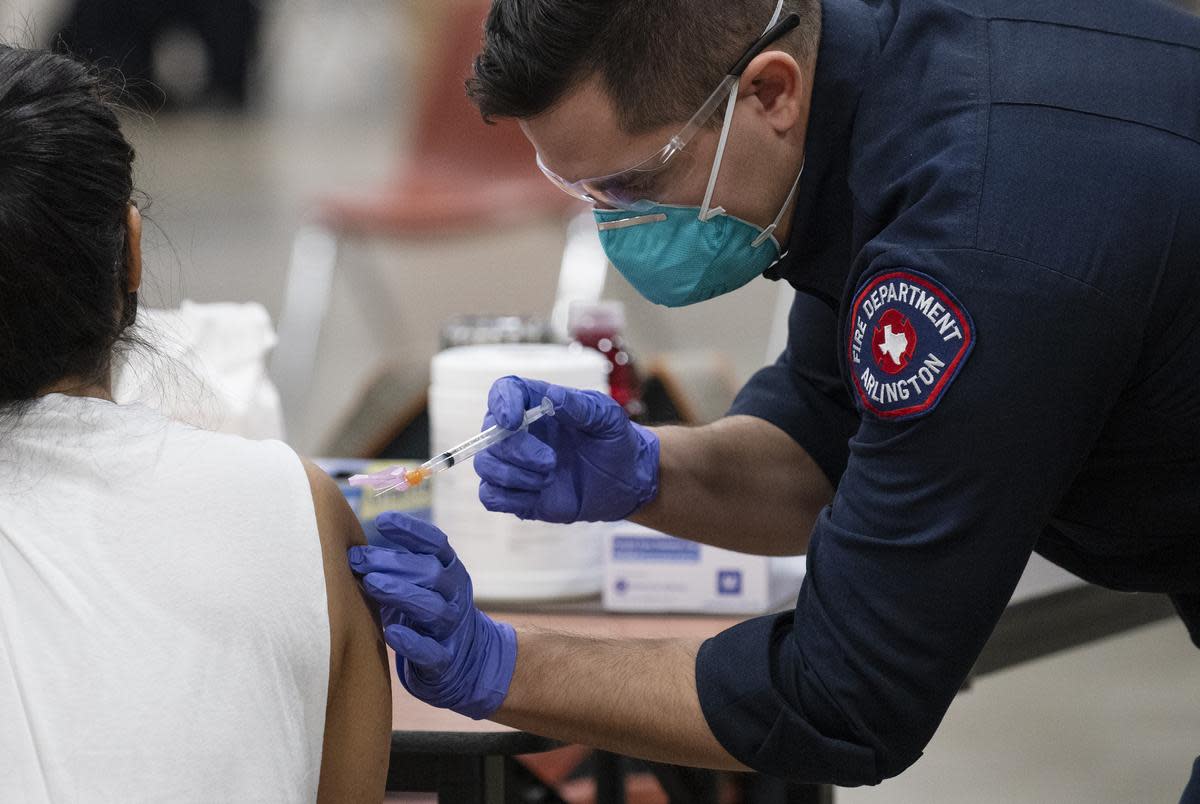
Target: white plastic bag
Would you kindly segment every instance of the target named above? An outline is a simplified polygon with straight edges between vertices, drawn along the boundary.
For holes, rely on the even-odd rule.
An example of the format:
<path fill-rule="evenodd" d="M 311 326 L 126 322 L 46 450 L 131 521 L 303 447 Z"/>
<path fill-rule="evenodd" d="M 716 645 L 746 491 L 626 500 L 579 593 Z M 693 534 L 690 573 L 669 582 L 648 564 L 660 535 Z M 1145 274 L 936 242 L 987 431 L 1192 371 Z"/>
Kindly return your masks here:
<path fill-rule="evenodd" d="M 280 396 L 267 374 L 267 357 L 278 341 L 267 310 L 260 304 L 199 304 L 185 301 L 179 310 L 138 310 L 138 334 L 151 348 L 136 347 L 121 355 L 114 366 L 114 398 L 119 404 L 140 403 L 159 409 L 171 418 L 202 428 L 257 439 L 283 439 L 284 433 Z"/>

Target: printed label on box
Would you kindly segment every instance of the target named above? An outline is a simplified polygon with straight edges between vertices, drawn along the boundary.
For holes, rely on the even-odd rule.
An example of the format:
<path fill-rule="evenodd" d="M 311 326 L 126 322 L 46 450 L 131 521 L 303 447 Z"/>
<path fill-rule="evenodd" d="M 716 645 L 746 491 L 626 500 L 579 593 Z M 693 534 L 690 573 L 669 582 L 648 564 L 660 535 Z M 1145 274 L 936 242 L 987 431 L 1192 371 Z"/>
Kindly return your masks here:
<path fill-rule="evenodd" d="M 743 587 L 741 570 L 722 570 L 717 573 L 717 594 L 723 596 L 732 596 L 741 595 Z"/>
<path fill-rule="evenodd" d="M 701 555 L 700 545 L 672 537 L 658 536 L 615 536 L 612 542 L 611 556 L 614 561 L 650 561 L 699 562 Z"/>
<path fill-rule="evenodd" d="M 612 525 L 606 535 L 604 557 L 605 580 L 602 603 L 611 611 L 734 614 L 760 614 L 785 605 L 796 596 L 803 574 L 803 559 L 779 559 L 741 554 L 683 540 L 632 523 L 625 522 Z"/>

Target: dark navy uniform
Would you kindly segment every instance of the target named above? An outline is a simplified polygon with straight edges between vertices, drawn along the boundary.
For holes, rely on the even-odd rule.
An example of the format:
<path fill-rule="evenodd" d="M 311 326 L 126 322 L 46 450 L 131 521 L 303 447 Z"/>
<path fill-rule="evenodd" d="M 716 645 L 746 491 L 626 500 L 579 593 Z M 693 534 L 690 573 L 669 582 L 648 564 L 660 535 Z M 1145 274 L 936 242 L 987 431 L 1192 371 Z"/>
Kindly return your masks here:
<path fill-rule="evenodd" d="M 803 184 L 787 255 L 768 275 L 796 286 L 787 352 L 748 383 L 731 412 L 767 419 L 795 437 L 838 488 L 812 533 L 807 576 L 794 613 L 752 620 L 704 643 L 696 675 L 704 713 L 718 740 L 741 762 L 771 775 L 849 785 L 878 783 L 916 761 L 969 672 L 1034 550 L 1084 578 L 1109 588 L 1170 594 L 1200 645 L 1200 20 L 1148 0 L 825 0 Z"/>

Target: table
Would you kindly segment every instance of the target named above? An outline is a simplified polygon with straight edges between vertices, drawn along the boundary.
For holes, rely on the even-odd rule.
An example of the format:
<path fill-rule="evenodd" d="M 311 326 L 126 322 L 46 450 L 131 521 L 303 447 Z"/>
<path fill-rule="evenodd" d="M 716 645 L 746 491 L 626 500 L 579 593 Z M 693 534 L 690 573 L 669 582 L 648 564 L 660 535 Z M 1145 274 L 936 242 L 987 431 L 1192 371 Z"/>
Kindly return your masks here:
<path fill-rule="evenodd" d="M 512 758 L 519 755 L 544 752 L 562 746 L 559 742 L 487 721 L 476 721 L 446 710 L 437 709 L 415 699 L 400 685 L 395 670 L 395 654 L 388 649 L 392 686 L 393 728 L 387 786 L 388 791 L 437 793 L 440 804 L 502 804 L 510 798 L 510 792 L 521 780 L 513 777 L 520 772 Z"/>
<path fill-rule="evenodd" d="M 552 750 L 562 743 L 486 721 L 477 721 L 443 710 L 436 709 L 413 699 L 399 683 L 393 671 L 393 731 L 388 790 L 412 792 L 436 792 L 444 804 L 504 803 L 514 784 L 521 782 L 522 769 L 510 760 L 515 756 Z M 644 638 L 679 637 L 708 638 L 740 621 L 736 617 L 608 615 L 602 613 L 556 614 L 506 611 L 495 614 L 517 627 L 536 627 L 613 638 Z M 395 656 L 388 650 L 394 671 Z M 612 769 L 611 757 L 605 763 Z M 599 605 L 590 601 L 583 606 Z"/>
<path fill-rule="evenodd" d="M 502 803 L 514 785 L 530 779 L 511 757 L 559 748 L 558 742 L 489 722 L 478 722 L 417 702 L 400 686 L 393 671 L 393 738 L 389 790 L 438 792 L 442 802 Z M 1088 585 L 1035 555 L 970 675 L 968 685 L 975 678 L 1175 616 L 1174 608 L 1164 595 L 1124 594 Z M 496 609 L 491 612 L 516 626 L 532 626 L 597 636 L 623 638 L 710 637 L 746 618 L 725 616 L 616 614 L 603 611 L 599 599 Z M 743 779 L 755 804 L 830 804 L 832 787 L 788 784 L 748 774 Z M 650 764 L 674 803 L 715 801 L 714 773 Z M 342 481 L 343 490 L 369 529 L 374 514 L 397 506 L 396 497 L 372 498 L 345 487 L 344 478 L 364 469 L 365 461 L 322 461 L 323 468 Z M 614 804 L 623 800 L 623 789 L 617 780 L 598 780 L 598 804 Z M 428 516 L 428 491 L 419 489 L 402 499 L 411 514 Z M 601 752 L 601 768 L 619 777 L 619 759 Z"/>
<path fill-rule="evenodd" d="M 393 675 L 393 718 L 392 759 L 387 789 L 414 792 L 436 792 L 444 804 L 500 804 L 510 799 L 514 787 L 532 779 L 511 757 L 551 750 L 562 745 L 556 741 L 485 721 L 476 721 L 428 706 L 410 697 Z M 1155 594 L 1123 594 L 1085 585 L 1074 585 L 1019 600 L 1008 607 L 971 673 L 974 678 L 1174 616 L 1169 599 Z M 517 627 L 530 626 L 610 638 L 707 638 L 739 622 L 743 618 L 718 616 L 612 614 L 601 611 L 598 599 L 554 606 L 557 611 L 519 610 L 492 611 Z M 651 764 L 673 802 L 715 802 L 716 774 Z M 833 802 L 832 787 L 786 784 L 752 776 L 743 780 L 755 802 L 813 804 Z M 624 801 L 620 784 L 599 785 L 598 804 Z M 600 766 L 609 774 L 619 777 L 619 765 L 611 755 L 601 754 Z"/>

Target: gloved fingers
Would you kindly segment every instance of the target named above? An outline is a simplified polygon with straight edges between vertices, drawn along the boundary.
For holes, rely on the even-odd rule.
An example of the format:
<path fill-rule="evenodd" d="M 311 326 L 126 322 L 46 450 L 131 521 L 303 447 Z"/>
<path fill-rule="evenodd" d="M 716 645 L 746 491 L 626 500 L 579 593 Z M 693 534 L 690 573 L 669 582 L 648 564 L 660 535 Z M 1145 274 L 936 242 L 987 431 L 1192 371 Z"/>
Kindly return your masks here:
<path fill-rule="evenodd" d="M 356 546 L 346 551 L 352 571 L 361 577 L 371 573 L 380 573 L 438 592 L 448 599 L 452 597 L 462 581 L 458 573 L 449 573 L 436 556 L 413 553 L 407 550 L 382 547 Z"/>
<path fill-rule="evenodd" d="M 492 446 L 481 455 L 491 455 L 509 464 L 538 473 L 548 473 L 553 471 L 557 464 L 557 457 L 555 451 L 543 441 L 526 431 L 517 433 L 505 440 Z"/>
<path fill-rule="evenodd" d="M 393 511 L 382 514 L 376 518 L 376 525 L 380 535 L 390 545 L 402 547 L 413 553 L 433 555 L 445 566 L 449 565 L 457 556 L 449 544 L 447 536 L 433 524 L 402 513 Z"/>
<path fill-rule="evenodd" d="M 524 412 L 532 406 L 530 400 L 534 392 L 529 388 L 528 381 L 515 376 L 505 376 L 493 383 L 488 396 L 488 411 L 502 428 L 513 430 L 518 429 L 523 422 Z"/>
<path fill-rule="evenodd" d="M 452 664 L 453 657 L 445 647 L 435 640 L 403 625 L 393 625 L 384 630 L 385 641 L 397 654 L 421 672 L 435 676 L 444 674 Z"/>
<path fill-rule="evenodd" d="M 495 456 L 485 452 L 476 457 L 475 470 L 480 479 L 497 486 L 526 491 L 540 491 L 550 486 L 553 481 L 553 475 L 547 471 L 534 471 L 507 462 Z"/>
<path fill-rule="evenodd" d="M 562 405 L 566 397 L 570 393 L 569 389 L 537 380 L 532 380 L 509 375 L 496 381 L 489 392 L 488 410 L 495 418 L 496 422 L 506 429 L 515 430 L 522 425 L 525 412 L 541 403 L 543 398 L 550 397 L 556 410 Z"/>
<path fill-rule="evenodd" d="M 375 604 L 378 610 L 381 627 L 385 629 L 389 626 L 406 622 L 407 618 L 404 613 L 390 606 L 386 606 Z M 372 603 L 376 603 L 373 599 L 368 596 L 368 600 Z"/>
<path fill-rule="evenodd" d="M 583 432 L 596 437 L 602 437 L 619 435 L 631 424 L 623 408 L 610 397 L 595 391 L 569 391 L 565 396 L 562 406 L 556 408 L 555 417 L 557 421 L 570 425 Z"/>
<path fill-rule="evenodd" d="M 489 393 L 488 411 L 501 426 L 507 429 L 516 429 L 521 426 L 525 411 L 539 404 L 543 398 L 550 398 L 555 408 L 555 416 L 584 432 L 599 436 L 619 433 L 628 425 L 628 419 L 623 409 L 608 395 L 595 391 L 582 391 L 540 381 L 510 376 L 496 381 Z"/>
<path fill-rule="evenodd" d="M 362 586 L 369 597 L 381 606 L 390 608 L 408 617 L 414 622 L 438 634 L 447 633 L 457 622 L 460 608 L 437 592 L 382 573 L 369 573 L 363 577 Z"/>
<path fill-rule="evenodd" d="M 539 493 L 535 492 L 507 488 L 485 481 L 480 483 L 479 492 L 479 498 L 484 507 L 493 512 L 514 514 L 523 519 L 531 519 L 539 498 Z"/>
<path fill-rule="evenodd" d="M 525 411 L 539 404 L 543 398 L 549 397 L 554 405 L 556 418 L 586 433 L 600 437 L 619 434 L 629 423 L 623 408 L 607 395 L 594 391 L 581 391 L 540 381 L 510 376 L 496 381 L 489 393 L 488 411 L 501 426 L 507 429 L 517 429 L 522 423 Z"/>

